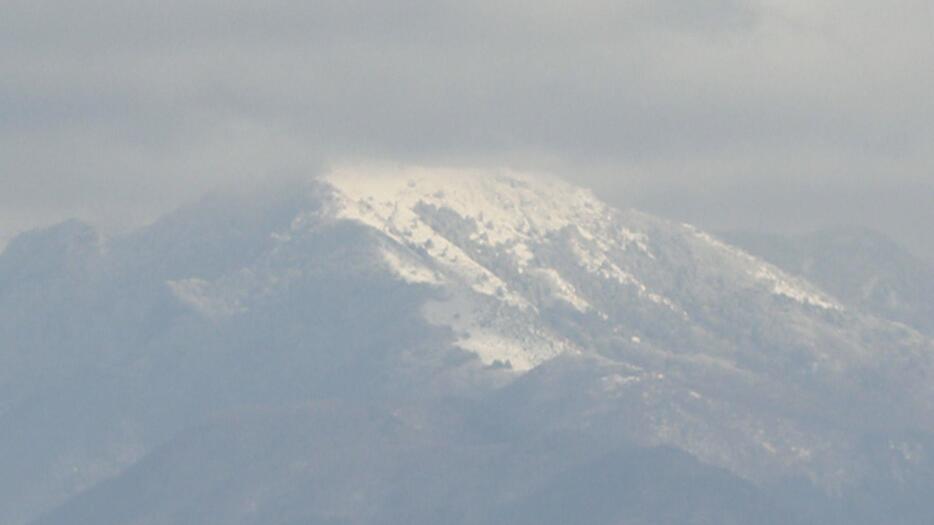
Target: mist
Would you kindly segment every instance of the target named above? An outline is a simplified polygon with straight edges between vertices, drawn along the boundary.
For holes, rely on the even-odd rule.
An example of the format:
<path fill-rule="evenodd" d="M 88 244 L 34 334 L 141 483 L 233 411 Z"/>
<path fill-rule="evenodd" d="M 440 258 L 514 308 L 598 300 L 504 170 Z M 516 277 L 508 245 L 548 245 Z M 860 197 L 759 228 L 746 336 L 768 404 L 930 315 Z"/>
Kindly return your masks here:
<path fill-rule="evenodd" d="M 142 224 L 208 191 L 282 178 L 310 177 L 326 166 L 350 160 L 509 167 L 546 171 L 595 189 L 618 205 L 635 205 L 718 229 L 808 230 L 836 224 L 869 223 L 930 256 L 934 251 L 930 237 L 910 225 L 930 218 L 925 205 L 932 193 L 934 42 L 930 3 L 921 0 L 786 2 L 727 0 L 680 2 L 472 2 L 268 2 L 261 7 L 245 2 L 28 2 L 8 2 L 0 28 L 0 115 L 0 237 L 72 216 L 89 220 L 110 231 Z M 894 196 L 873 202 L 873 220 L 867 221 L 865 201 L 878 194 Z"/>

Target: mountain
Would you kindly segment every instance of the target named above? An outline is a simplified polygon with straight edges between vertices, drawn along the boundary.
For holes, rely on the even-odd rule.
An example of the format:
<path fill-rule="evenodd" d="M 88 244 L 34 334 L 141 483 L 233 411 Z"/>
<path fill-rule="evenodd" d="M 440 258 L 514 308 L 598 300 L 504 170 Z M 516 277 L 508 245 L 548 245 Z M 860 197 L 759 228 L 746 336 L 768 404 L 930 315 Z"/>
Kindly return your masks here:
<path fill-rule="evenodd" d="M 636 212 L 611 209 L 592 194 L 559 181 L 505 171 L 357 167 L 340 169 L 302 186 L 247 195 L 210 197 L 129 235 L 107 239 L 77 221 L 19 236 L 0 255 L 0 479 L 0 522 L 13 524 L 224 523 L 568 523 L 720 523 L 777 522 L 916 523 L 934 515 L 923 495 L 934 483 L 931 388 L 932 341 L 916 329 L 881 318 L 694 227 Z"/>
<path fill-rule="evenodd" d="M 817 284 L 852 307 L 882 318 L 904 323 L 930 336 L 934 335 L 934 266 L 906 250 L 896 242 L 878 232 L 856 228 L 837 228 L 804 235 L 790 236 L 744 232 L 729 232 L 721 235 L 730 242 L 794 274 L 800 275 Z"/>

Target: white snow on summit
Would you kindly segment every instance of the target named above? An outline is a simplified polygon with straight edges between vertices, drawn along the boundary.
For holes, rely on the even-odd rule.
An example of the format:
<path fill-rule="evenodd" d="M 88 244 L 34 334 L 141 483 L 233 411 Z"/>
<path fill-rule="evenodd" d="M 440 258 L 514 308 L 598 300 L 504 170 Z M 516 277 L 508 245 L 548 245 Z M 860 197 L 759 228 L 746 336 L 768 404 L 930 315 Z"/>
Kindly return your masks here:
<path fill-rule="evenodd" d="M 384 267 L 405 282 L 436 287 L 449 297 L 446 303 L 433 301 L 424 313 L 431 322 L 452 328 L 458 346 L 477 355 L 485 364 L 508 363 L 515 370 L 527 370 L 562 353 L 578 350 L 541 311 L 564 307 L 634 342 L 643 340 L 633 330 L 634 316 L 649 316 L 657 322 L 696 323 L 684 305 L 696 304 L 698 294 L 710 294 L 706 283 L 690 289 L 678 286 L 680 276 L 691 275 L 694 258 L 685 258 L 681 250 L 691 245 L 711 276 L 710 286 L 723 286 L 710 265 L 726 264 L 743 277 L 730 284 L 732 290 L 786 297 L 803 305 L 836 311 L 841 306 L 814 287 L 688 225 L 679 225 L 634 212 L 619 212 L 602 203 L 591 192 L 550 177 L 533 176 L 508 170 L 480 170 L 425 167 L 348 166 L 333 170 L 322 179 L 331 191 L 326 214 L 333 219 L 355 221 L 384 234 L 388 241 L 380 250 Z"/>
<path fill-rule="evenodd" d="M 478 293 L 490 296 L 502 296 L 511 304 L 524 308 L 529 306 L 526 300 L 513 291 L 496 275 L 475 261 L 460 248 L 421 219 L 416 206 L 443 202 L 448 207 L 459 204 L 465 212 L 472 209 L 482 224 L 493 224 L 484 214 L 491 215 L 494 208 L 467 191 L 445 182 L 448 178 L 439 173 L 418 170 L 371 174 L 368 170 L 363 172 L 338 170 L 324 179 L 336 189 L 339 206 L 335 214 L 338 218 L 354 220 L 373 227 L 404 246 L 425 252 L 447 273 L 466 284 Z M 451 199 L 446 198 L 445 189 L 453 193 Z M 498 215 L 495 220 L 500 221 L 504 218 Z M 476 217 L 468 214 L 463 217 Z"/>
<path fill-rule="evenodd" d="M 433 313 L 433 321 L 454 327 L 460 335 L 457 345 L 478 355 L 484 363 L 509 362 L 515 370 L 528 369 L 570 348 L 569 344 L 534 321 L 539 305 L 509 281 L 513 273 L 532 279 L 559 301 L 584 314 L 593 308 L 556 269 L 536 265 L 534 249 L 552 234 L 570 227 L 585 231 L 605 223 L 611 211 L 589 192 L 553 179 L 529 176 L 506 170 L 490 172 L 412 167 L 408 168 L 339 168 L 323 179 L 335 190 L 335 218 L 357 221 L 382 232 L 399 245 L 384 252 L 385 262 L 399 278 L 411 282 L 450 286 L 465 285 L 480 297 L 469 300 L 458 298 L 456 313 L 449 316 Z M 488 267 L 465 250 L 471 248 L 506 254 L 513 261 L 508 269 Z M 454 214 L 458 220 L 471 226 L 462 232 L 456 224 L 440 232 L 425 215 L 434 213 L 437 221 L 441 212 Z M 645 249 L 643 238 L 631 233 L 624 241 Z"/>
<path fill-rule="evenodd" d="M 589 192 L 554 179 L 539 176 L 533 177 L 509 170 L 485 171 L 459 169 L 410 167 L 379 170 L 344 168 L 336 170 L 325 178 L 350 201 L 367 209 L 367 215 L 375 214 L 393 226 L 403 228 L 408 225 L 401 221 L 408 217 L 402 212 L 421 204 L 444 206 L 464 217 L 477 221 L 477 230 L 471 238 L 495 246 L 539 239 L 551 232 L 573 225 L 590 223 L 609 212 L 607 207 Z"/>

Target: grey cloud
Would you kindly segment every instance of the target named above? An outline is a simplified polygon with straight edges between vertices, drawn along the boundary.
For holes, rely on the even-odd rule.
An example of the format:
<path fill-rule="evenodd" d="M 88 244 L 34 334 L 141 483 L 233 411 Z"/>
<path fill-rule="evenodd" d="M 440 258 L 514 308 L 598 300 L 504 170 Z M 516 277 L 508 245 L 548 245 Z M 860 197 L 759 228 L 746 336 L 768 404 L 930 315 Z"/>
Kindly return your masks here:
<path fill-rule="evenodd" d="M 213 186 L 299 172 L 336 158 L 388 158 L 424 162 L 501 163 L 540 166 L 612 192 L 627 188 L 650 193 L 671 188 L 688 191 L 699 182 L 759 179 L 790 183 L 818 176 L 860 183 L 883 176 L 895 182 L 930 178 L 934 80 L 932 23 L 925 1 L 899 0 L 882 5 L 872 2 L 752 0 L 532 2 L 327 1 L 125 2 L 81 0 L 72 2 L 12 2 L 0 23 L 0 113 L 0 180 L 6 188 L 0 202 L 7 215 L 47 217 L 75 214 L 106 222 L 133 210 L 139 221 Z"/>

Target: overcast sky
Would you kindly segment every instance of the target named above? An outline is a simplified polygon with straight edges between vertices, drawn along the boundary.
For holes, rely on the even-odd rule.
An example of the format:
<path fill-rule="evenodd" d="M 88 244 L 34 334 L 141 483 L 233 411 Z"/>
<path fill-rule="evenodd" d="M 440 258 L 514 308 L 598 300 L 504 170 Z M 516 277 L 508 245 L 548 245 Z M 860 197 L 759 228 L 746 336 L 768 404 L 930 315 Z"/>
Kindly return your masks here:
<path fill-rule="evenodd" d="M 591 187 L 616 204 L 633 205 L 712 228 L 805 229 L 850 222 L 878 227 L 934 257 L 934 190 L 934 9 L 930 0 L 732 0 L 498 1 L 80 0 L 4 0 L 0 20 L 0 239 L 27 227 L 71 216 L 82 217 L 110 230 L 137 224 L 219 185 L 263 184 L 270 179 L 306 176 L 335 161 L 380 160 L 442 164 L 497 165 L 546 170 Z"/>

